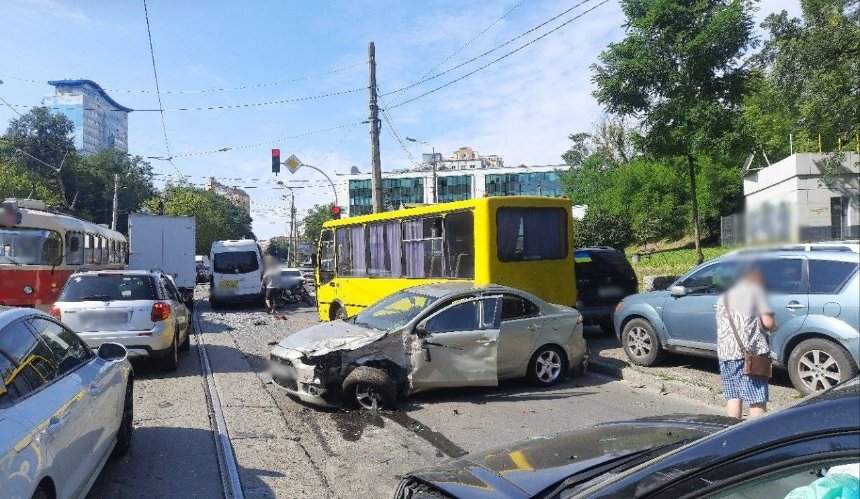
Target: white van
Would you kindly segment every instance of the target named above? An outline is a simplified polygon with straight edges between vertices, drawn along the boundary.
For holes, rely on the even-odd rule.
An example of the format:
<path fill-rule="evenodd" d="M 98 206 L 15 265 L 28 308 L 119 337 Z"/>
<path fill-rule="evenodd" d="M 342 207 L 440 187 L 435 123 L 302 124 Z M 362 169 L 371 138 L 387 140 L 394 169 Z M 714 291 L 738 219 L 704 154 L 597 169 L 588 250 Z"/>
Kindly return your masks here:
<path fill-rule="evenodd" d="M 223 303 L 248 302 L 262 303 L 263 298 L 261 285 L 264 268 L 260 250 L 255 240 L 227 240 L 213 242 L 210 253 L 212 275 L 210 283 L 210 304 L 213 309 L 221 307 Z"/>

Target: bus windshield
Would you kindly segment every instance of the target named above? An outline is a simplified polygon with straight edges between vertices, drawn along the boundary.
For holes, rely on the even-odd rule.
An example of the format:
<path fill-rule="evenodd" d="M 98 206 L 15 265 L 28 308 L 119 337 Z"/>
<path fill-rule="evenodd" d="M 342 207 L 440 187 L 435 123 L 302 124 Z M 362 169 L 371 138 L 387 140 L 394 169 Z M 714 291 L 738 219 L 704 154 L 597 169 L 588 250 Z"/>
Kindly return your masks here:
<path fill-rule="evenodd" d="M 16 228 L 14 229 L 0 229 L 0 264 L 37 265 L 56 265 L 62 261 L 63 253 L 62 239 L 58 233 L 50 230 L 38 229 Z"/>
<path fill-rule="evenodd" d="M 435 297 L 421 294 L 410 291 L 401 291 L 385 298 L 356 315 L 354 320 L 355 324 L 386 331 L 392 331 L 406 324 L 437 299 Z"/>

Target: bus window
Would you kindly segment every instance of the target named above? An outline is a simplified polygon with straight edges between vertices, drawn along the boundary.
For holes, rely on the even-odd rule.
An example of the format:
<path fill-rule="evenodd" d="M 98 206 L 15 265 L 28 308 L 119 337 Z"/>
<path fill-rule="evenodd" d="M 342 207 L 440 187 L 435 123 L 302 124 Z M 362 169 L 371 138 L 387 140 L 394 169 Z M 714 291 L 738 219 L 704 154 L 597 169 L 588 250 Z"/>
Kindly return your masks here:
<path fill-rule="evenodd" d="M 498 209 L 496 222 L 498 255 L 499 260 L 503 262 L 547 260 L 556 260 L 565 258 L 567 251 L 567 212 L 560 208 L 522 208 L 504 207 Z"/>
<path fill-rule="evenodd" d="M 337 276 L 354 277 L 362 277 L 367 275 L 366 256 L 366 246 L 363 225 L 340 228 L 336 230 Z"/>
<path fill-rule="evenodd" d="M 325 284 L 332 280 L 335 274 L 334 259 L 335 255 L 334 246 L 334 235 L 332 230 L 325 230 L 321 233 L 321 237 L 318 260 L 320 278 L 320 284 Z"/>
<path fill-rule="evenodd" d="M 367 275 L 383 277 L 400 277 L 402 273 L 401 232 L 400 222 L 390 222 L 376 223 L 368 225 L 370 263 Z"/>
<path fill-rule="evenodd" d="M 66 242 L 66 265 L 82 265 L 84 262 L 84 246 L 81 234 L 76 232 L 67 232 L 65 236 Z"/>
<path fill-rule="evenodd" d="M 445 254 L 447 272 L 446 276 L 452 278 L 461 278 L 474 279 L 474 217 L 472 211 L 467 212 L 451 213 L 444 218 L 444 232 Z"/>
<path fill-rule="evenodd" d="M 403 221 L 403 243 L 406 277 L 444 277 L 444 267 L 442 245 L 442 216 Z"/>

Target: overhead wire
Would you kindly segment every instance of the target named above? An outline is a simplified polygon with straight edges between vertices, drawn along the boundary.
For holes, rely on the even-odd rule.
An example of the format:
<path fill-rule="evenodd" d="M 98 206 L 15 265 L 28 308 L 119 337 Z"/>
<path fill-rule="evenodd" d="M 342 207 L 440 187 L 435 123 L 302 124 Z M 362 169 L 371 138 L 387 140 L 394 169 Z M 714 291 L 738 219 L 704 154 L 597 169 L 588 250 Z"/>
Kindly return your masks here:
<path fill-rule="evenodd" d="M 604 0 L 561 24 L 526 43 L 483 65 L 455 79 L 416 96 L 399 102 L 389 107 L 390 110 L 413 102 L 461 81 L 524 49 L 551 34 L 570 24 L 585 15 L 606 4 L 610 0 Z M 583 0 L 580 4 L 592 1 L 590 0 Z"/>

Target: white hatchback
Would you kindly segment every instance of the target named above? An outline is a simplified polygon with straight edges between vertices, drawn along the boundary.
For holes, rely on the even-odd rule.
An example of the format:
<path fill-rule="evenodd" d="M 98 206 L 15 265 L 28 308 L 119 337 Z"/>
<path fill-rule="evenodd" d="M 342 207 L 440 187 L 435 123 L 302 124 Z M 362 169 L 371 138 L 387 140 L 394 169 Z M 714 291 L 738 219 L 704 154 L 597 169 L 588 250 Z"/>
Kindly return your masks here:
<path fill-rule="evenodd" d="M 116 342 L 126 347 L 131 358 L 146 357 L 160 363 L 162 368 L 171 372 L 178 367 L 179 350 L 188 349 L 191 329 L 191 315 L 185 305 L 171 277 L 158 271 L 112 271 L 86 272 L 71 275 L 50 313 L 74 330 L 93 350 L 104 342 Z"/>
<path fill-rule="evenodd" d="M 114 343 L 103 343 L 95 355 L 75 333 L 53 318 L 37 310 L 0 307 L 0 496 L 14 498 L 67 498 L 84 497 L 110 455 L 123 455 L 131 445 L 133 414 L 133 383 L 132 370 L 123 347 Z"/>

